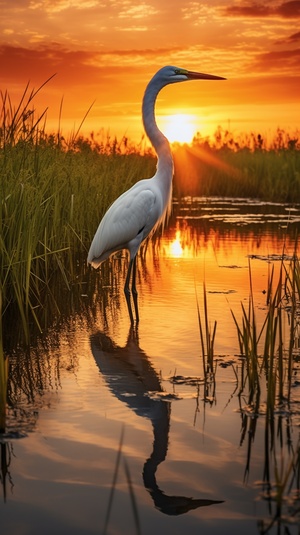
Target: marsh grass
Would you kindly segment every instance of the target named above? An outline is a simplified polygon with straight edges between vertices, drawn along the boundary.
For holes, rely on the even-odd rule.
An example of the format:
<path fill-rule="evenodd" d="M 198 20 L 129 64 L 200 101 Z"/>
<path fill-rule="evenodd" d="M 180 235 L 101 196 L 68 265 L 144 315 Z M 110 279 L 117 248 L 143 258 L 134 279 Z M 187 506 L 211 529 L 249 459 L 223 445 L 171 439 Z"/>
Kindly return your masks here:
<path fill-rule="evenodd" d="M 246 197 L 263 199 L 278 202 L 300 202 L 300 132 L 296 131 L 293 136 L 279 129 L 275 133 L 273 139 L 265 141 L 260 134 L 253 134 L 236 137 L 228 131 L 218 128 L 213 139 L 203 138 L 199 135 L 195 137 L 191 146 L 187 145 L 175 147 L 174 155 L 175 159 L 175 193 L 179 196 L 189 195 L 193 196 Z"/>
<path fill-rule="evenodd" d="M 239 318 L 232 312 L 240 349 L 240 359 L 234 371 L 237 384 L 236 389 L 239 401 L 241 420 L 240 446 L 246 444 L 246 458 L 244 476 L 244 481 L 248 482 L 257 430 L 261 422 L 264 427 L 264 438 L 262 476 L 261 481 L 256 483 L 260 488 L 260 499 L 267 504 L 268 516 L 258 521 L 258 532 L 264 535 L 275 529 L 281 534 L 281 528 L 290 533 L 290 527 L 299 525 L 300 475 L 300 438 L 291 436 L 296 427 L 292 420 L 299 415 L 297 393 L 292 389 L 299 384 L 298 371 L 299 350 L 296 343 L 299 338 L 300 309 L 299 282 L 299 261 L 296 255 L 297 243 L 295 253 L 290 261 L 284 260 L 284 254 L 276 275 L 274 266 L 270 269 L 266 297 L 265 316 L 261 325 L 258 324 L 250 262 L 249 263 L 249 297 L 247 307 L 241 302 L 241 314 Z M 203 313 L 201 313 L 197 298 L 197 309 L 204 374 L 213 369 L 212 362 L 219 363 L 213 351 L 216 329 L 216 322 L 211 330 L 205 283 L 203 289 Z M 205 410 L 206 395 L 204 395 L 203 404 Z"/>
<path fill-rule="evenodd" d="M 203 286 L 203 315 L 201 314 L 200 309 L 196 288 L 195 287 L 196 295 L 196 300 L 198 321 L 200 337 L 201 348 L 203 367 L 204 377 L 207 377 L 207 374 L 214 373 L 214 345 L 217 326 L 217 322 L 215 320 L 212 328 L 211 326 L 209 316 L 207 297 L 206 286 L 204 281 Z"/>
<path fill-rule="evenodd" d="M 240 445 L 247 439 L 247 455 L 245 471 L 245 479 L 247 479 L 250 471 L 252 451 L 259 418 L 265 418 L 264 444 L 264 463 L 261 487 L 261 496 L 268 504 L 269 518 L 260 521 L 258 527 L 260 534 L 267 534 L 275 525 L 279 530 L 283 525 L 289 534 L 289 525 L 295 524 L 299 521 L 300 473 L 300 445 L 299 437 L 294 448 L 291 434 L 293 414 L 297 414 L 297 403 L 292 396 L 293 388 L 297 383 L 297 374 L 298 370 L 296 341 L 298 337 L 299 321 L 299 261 L 296 254 L 289 263 L 282 262 L 275 282 L 274 269 L 271 270 L 266 297 L 266 312 L 263 325 L 259 328 L 256 317 L 250 265 L 249 270 L 250 287 L 248 309 L 241 303 L 242 317 L 239 322 L 236 315 L 232 313 L 238 336 L 242 366 L 238 379 L 240 384 L 239 393 L 240 409 L 242 421 Z"/>
<path fill-rule="evenodd" d="M 86 142 L 78 135 L 72 134 L 69 140 L 64 139 L 59 130 L 56 135 L 46 133 L 46 110 L 38 116 L 34 109 L 34 99 L 45 84 L 35 90 L 30 90 L 27 84 L 19 103 L 14 107 L 7 92 L 1 94 L 2 104 L 0 108 L 0 329 L 0 393 L 1 428 L 4 422 L 8 362 L 5 356 L 8 338 L 15 344 L 22 343 L 29 344 L 33 327 L 41 332 L 49 325 L 49 314 L 45 313 L 45 307 L 52 311 L 53 318 L 60 316 L 59 304 L 55 297 L 58 283 L 61 292 L 66 291 L 71 292 L 78 279 L 87 269 L 83 256 L 105 210 L 120 193 L 131 186 L 140 177 L 150 175 L 155 165 L 153 157 L 142 158 L 127 145 L 128 152 L 124 154 L 123 145 L 105 138 L 102 143 Z"/>
<path fill-rule="evenodd" d="M 46 110 L 36 118 L 33 103 L 34 98 L 43 86 L 31 92 L 27 86 L 19 104 L 14 108 L 7 93 L 2 94 L 0 137 L 0 189 L 1 193 L 0 220 L 0 243 L 1 253 L 0 268 L 0 300 L 2 321 L 14 317 L 15 323 L 22 326 L 22 338 L 29 344 L 31 322 L 35 323 L 42 332 L 44 326 L 40 320 L 44 300 L 53 294 L 52 285 L 54 274 L 58 273 L 61 282 L 69 291 L 78 274 L 78 257 L 85 251 L 105 210 L 122 191 L 129 188 L 139 177 L 150 175 L 153 164 L 153 158 L 142 158 L 128 148 L 128 154 L 124 153 L 121 145 L 112 140 L 110 145 L 107 139 L 101 143 L 87 142 L 73 135 L 67 142 L 60 134 L 48 135 L 45 130 Z M 2 334 L 5 338 L 6 325 Z"/>
<path fill-rule="evenodd" d="M 260 378 L 262 371 L 267 378 L 267 406 L 270 411 L 274 411 L 276 404 L 286 399 L 289 403 L 293 374 L 293 353 L 297 328 L 297 318 L 299 314 L 299 298 L 296 285 L 297 272 L 296 267 L 298 261 L 294 258 L 288 267 L 281 263 L 278 279 L 275 284 L 272 270 L 267 292 L 266 314 L 263 324 L 259 329 L 256 317 L 251 274 L 251 270 L 249 266 L 250 292 L 247 311 L 242 302 L 242 313 L 242 319 L 240 323 L 234 313 L 232 313 L 237 332 L 241 356 L 245 359 L 249 390 L 253 392 L 260 389 Z M 288 337 L 285 331 L 286 319 L 289 323 Z"/>

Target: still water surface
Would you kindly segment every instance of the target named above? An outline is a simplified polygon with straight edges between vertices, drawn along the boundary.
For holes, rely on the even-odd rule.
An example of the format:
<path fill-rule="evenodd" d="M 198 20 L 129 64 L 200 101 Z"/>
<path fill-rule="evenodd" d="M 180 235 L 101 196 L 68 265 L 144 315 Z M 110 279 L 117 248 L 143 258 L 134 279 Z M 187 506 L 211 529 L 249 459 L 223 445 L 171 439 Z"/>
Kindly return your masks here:
<path fill-rule="evenodd" d="M 241 303 L 248 304 L 250 268 L 258 323 L 262 323 L 266 308 L 266 291 L 272 267 L 278 271 L 282 255 L 293 256 L 300 217 L 300 208 L 242 200 L 203 199 L 175 207 L 173 217 L 163 236 L 152 240 L 139 263 L 139 301 L 140 323 L 138 329 L 131 329 L 122 289 L 126 268 L 124 258 L 116 258 L 96 273 L 88 274 L 80 287 L 80 307 L 70 316 L 63 316 L 31 350 L 30 355 L 17 351 L 12 355 L 7 436 L 1 443 L 1 476 L 3 497 L 0 508 L 2 530 L 16 535 L 79 534 L 165 535 L 200 534 L 216 535 L 270 533 L 299 534 L 300 507 L 295 458 L 299 440 L 300 412 L 300 380 L 295 375 L 292 410 L 276 413 L 272 434 L 264 408 L 266 392 L 262 389 L 260 411 L 254 414 L 242 386 L 243 361 L 240 357 L 237 335 L 231 311 L 241 318 Z M 204 381 L 197 310 L 203 311 L 203 280 L 206 286 L 210 324 L 217 322 L 215 345 L 215 372 Z M 280 519 L 276 519 L 276 502 L 271 485 L 294 472 L 296 476 L 290 487 L 285 486 Z"/>

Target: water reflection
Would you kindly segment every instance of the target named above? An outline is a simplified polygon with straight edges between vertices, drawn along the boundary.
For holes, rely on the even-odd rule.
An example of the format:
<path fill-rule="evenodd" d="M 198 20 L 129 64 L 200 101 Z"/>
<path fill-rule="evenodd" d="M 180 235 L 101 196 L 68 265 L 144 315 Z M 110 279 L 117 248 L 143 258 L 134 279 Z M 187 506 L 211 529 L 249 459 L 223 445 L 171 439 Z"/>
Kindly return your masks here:
<path fill-rule="evenodd" d="M 245 372 L 245 362 L 242 362 L 241 368 L 238 374 L 241 421 L 241 430 L 240 445 L 245 444 L 247 452 L 244 478 L 247 483 L 250 479 L 251 465 L 255 458 L 257 445 L 263 433 L 263 447 L 260 479 L 256 481 L 260 498 L 266 505 L 267 515 L 262 514 L 258 522 L 258 530 L 261 535 L 273 533 L 272 528 L 276 529 L 277 534 L 286 533 L 290 534 L 292 527 L 299 525 L 300 505 L 300 435 L 297 431 L 297 421 L 299 424 L 299 399 L 295 392 L 290 403 L 285 396 L 282 400 L 279 396 L 274 397 L 275 408 L 271 403 L 265 401 L 269 391 L 274 388 L 267 374 L 261 373 L 259 381 L 254 388 L 247 388 L 247 372 Z M 240 400 L 247 399 L 247 404 L 243 405 Z"/>
<path fill-rule="evenodd" d="M 3 496 L 4 502 L 6 502 L 7 492 L 7 482 L 11 483 L 10 484 L 11 488 L 13 488 L 13 484 L 12 477 L 10 473 L 9 467 L 11 463 L 11 459 L 13 454 L 13 449 L 12 444 L 8 442 L 2 441 L 0 444 L 0 460 L 1 458 L 0 467 L 0 482 L 2 486 L 3 492 Z"/>
<path fill-rule="evenodd" d="M 196 499 L 183 496 L 171 496 L 164 493 L 157 484 L 156 477 L 157 468 L 166 458 L 168 449 L 171 409 L 171 401 L 162 398 L 164 394 L 159 376 L 151 364 L 146 354 L 139 346 L 138 331 L 131 327 L 129 331 L 127 342 L 125 346 L 121 347 L 114 343 L 112 339 L 103 332 L 99 331 L 91 336 L 90 341 L 93 355 L 98 366 L 113 395 L 124 403 L 139 416 L 149 419 L 152 423 L 153 435 L 153 449 L 151 455 L 146 461 L 143 468 L 143 484 L 150 494 L 157 509 L 168 515 L 179 515 L 200 507 L 221 503 L 223 501 L 207 499 Z M 159 399 L 152 399 L 153 394 L 158 394 Z"/>

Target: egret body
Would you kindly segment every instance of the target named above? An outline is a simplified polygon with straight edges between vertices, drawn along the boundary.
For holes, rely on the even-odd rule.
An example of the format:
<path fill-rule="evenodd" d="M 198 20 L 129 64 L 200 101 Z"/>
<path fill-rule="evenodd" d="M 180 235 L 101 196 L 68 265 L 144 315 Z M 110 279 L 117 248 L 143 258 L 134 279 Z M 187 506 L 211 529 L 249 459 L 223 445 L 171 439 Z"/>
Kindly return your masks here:
<path fill-rule="evenodd" d="M 169 84 L 192 80 L 204 79 L 209 80 L 221 80 L 225 78 L 212 75 L 195 72 L 172 66 L 166 66 L 159 70 L 149 82 L 144 95 L 142 107 L 142 115 L 145 131 L 157 154 L 157 167 L 155 175 L 151 178 L 141 180 L 117 198 L 107 211 L 101 221 L 91 244 L 87 260 L 95 269 L 111 255 L 120 250 L 125 249 L 129 250 L 129 265 L 124 288 L 131 322 L 134 322 L 130 298 L 130 280 L 132 274 L 132 284 L 131 288 L 134 304 L 137 322 L 139 321 L 136 284 L 136 256 L 142 242 L 163 223 L 170 209 L 172 193 L 173 165 L 172 154 L 168 140 L 158 128 L 156 123 L 154 110 L 157 96 L 161 89 Z"/>

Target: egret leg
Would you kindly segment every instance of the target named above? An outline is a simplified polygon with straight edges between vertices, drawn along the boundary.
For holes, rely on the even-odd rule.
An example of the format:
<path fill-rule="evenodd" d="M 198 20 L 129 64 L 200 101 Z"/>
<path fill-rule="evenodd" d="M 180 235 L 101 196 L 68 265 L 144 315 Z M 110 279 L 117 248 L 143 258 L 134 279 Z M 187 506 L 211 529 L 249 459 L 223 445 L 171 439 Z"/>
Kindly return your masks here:
<path fill-rule="evenodd" d="M 136 321 L 138 324 L 139 320 L 138 301 L 138 293 L 136 287 L 136 255 L 133 260 L 132 282 L 132 293 L 135 311 L 136 317 Z"/>
<path fill-rule="evenodd" d="M 131 305 L 131 301 L 130 290 L 129 286 L 131 274 L 134 262 L 134 259 L 131 259 L 129 265 L 127 274 L 125 282 L 124 291 L 126 299 L 128 311 L 131 323 L 132 324 L 134 324 L 134 319 Z"/>

